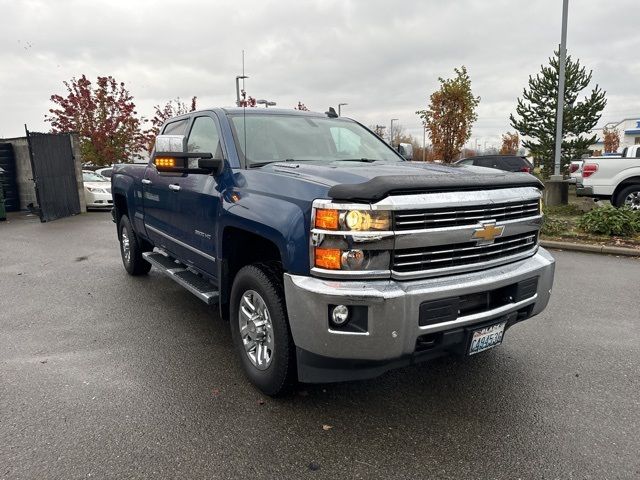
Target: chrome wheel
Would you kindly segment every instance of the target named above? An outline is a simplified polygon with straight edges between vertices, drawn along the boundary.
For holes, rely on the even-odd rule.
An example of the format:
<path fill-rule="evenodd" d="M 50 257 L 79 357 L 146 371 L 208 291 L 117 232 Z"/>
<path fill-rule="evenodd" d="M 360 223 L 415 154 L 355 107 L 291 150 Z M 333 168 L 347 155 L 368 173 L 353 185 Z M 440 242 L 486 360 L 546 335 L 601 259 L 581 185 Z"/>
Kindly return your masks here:
<path fill-rule="evenodd" d="M 624 205 L 634 210 L 640 210 L 640 191 L 635 191 L 628 194 L 624 201 Z"/>
<path fill-rule="evenodd" d="M 129 264 L 130 262 L 131 255 L 130 242 L 127 232 L 126 228 L 123 228 L 121 234 L 121 245 L 122 249 L 123 257 L 126 263 Z"/>
<path fill-rule="evenodd" d="M 260 370 L 264 370 L 268 368 L 272 360 L 274 350 L 273 327 L 270 315 L 266 304 L 261 296 L 255 290 L 246 290 L 241 298 L 238 317 L 241 338 L 243 343 L 245 352 L 254 367 Z"/>

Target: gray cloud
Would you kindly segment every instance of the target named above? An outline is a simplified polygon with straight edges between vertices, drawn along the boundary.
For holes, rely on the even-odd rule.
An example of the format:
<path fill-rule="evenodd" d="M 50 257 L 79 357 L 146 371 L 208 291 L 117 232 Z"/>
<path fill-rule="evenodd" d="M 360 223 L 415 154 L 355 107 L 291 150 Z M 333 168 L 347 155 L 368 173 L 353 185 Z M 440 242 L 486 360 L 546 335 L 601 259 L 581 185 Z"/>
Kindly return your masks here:
<path fill-rule="evenodd" d="M 0 137 L 21 135 L 24 122 L 33 130 L 47 129 L 42 119 L 49 107 L 50 94 L 64 92 L 62 81 L 84 73 L 90 77 L 109 74 L 126 83 L 135 98 L 140 113 L 149 117 L 153 105 L 179 96 L 185 99 L 197 94 L 200 106 L 225 106 L 234 103 L 234 78 L 241 70 L 241 50 L 246 49 L 247 89 L 251 95 L 277 101 L 280 107 L 293 107 L 300 100 L 319 112 L 339 102 L 348 102 L 345 113 L 367 124 L 386 123 L 397 117 L 410 133 L 422 138 L 421 129 L 415 110 L 424 107 L 440 76 L 450 76 L 455 66 L 467 65 L 476 94 L 482 97 L 473 134 L 480 142 L 497 143 L 499 135 L 509 129 L 508 117 L 530 74 L 535 74 L 557 46 L 560 27 L 560 2 L 555 0 L 433 1 L 274 1 L 214 2 L 108 1 L 0 1 L 3 23 L 0 33 Z M 571 1 L 569 21 L 569 51 L 594 72 L 594 80 L 607 90 L 609 102 L 602 121 L 640 114 L 640 93 L 637 88 L 640 62 L 633 57 L 640 48 L 640 34 L 635 13 L 636 1 L 619 0 L 612 9 L 595 0 Z"/>

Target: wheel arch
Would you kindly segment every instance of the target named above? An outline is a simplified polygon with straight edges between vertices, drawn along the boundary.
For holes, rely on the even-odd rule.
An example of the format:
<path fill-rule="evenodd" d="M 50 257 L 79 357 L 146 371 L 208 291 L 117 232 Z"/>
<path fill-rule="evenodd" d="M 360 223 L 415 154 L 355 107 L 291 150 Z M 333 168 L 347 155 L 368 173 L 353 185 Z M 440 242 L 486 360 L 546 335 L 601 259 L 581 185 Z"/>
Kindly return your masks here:
<path fill-rule="evenodd" d="M 618 184 L 615 189 L 612 196 L 612 200 L 617 203 L 617 198 L 621 191 L 629 186 L 634 185 L 640 185 L 640 175 L 636 175 L 625 179 Z"/>

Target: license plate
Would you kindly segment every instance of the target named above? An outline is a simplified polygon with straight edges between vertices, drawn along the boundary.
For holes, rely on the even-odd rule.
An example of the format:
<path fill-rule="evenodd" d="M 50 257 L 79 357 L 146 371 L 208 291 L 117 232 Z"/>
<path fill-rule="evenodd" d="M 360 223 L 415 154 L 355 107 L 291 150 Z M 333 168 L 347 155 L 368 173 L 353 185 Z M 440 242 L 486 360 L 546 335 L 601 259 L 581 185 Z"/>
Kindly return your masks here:
<path fill-rule="evenodd" d="M 499 345 L 502 341 L 506 324 L 506 321 L 479 329 L 473 331 L 471 338 L 470 346 L 468 351 L 468 355 L 472 355 L 481 352 Z"/>

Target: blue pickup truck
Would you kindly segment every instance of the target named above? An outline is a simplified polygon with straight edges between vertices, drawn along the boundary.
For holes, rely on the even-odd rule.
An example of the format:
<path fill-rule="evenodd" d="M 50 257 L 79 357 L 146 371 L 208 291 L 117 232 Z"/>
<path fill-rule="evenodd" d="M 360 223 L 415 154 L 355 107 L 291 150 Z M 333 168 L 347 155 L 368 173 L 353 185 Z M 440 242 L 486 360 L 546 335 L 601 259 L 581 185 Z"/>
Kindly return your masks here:
<path fill-rule="evenodd" d="M 295 382 L 329 382 L 372 378 L 394 368 L 448 354 L 473 355 L 500 344 L 508 328 L 541 312 L 549 302 L 554 274 L 554 260 L 538 243 L 542 220 L 541 183 L 532 175 L 465 166 L 448 166 L 408 161 L 362 124 L 336 115 L 277 109 L 215 109 L 192 112 L 166 121 L 148 165 L 118 165 L 112 174 L 113 210 L 124 268 L 130 275 L 145 275 L 153 266 L 208 304 L 218 304 L 222 318 L 229 319 L 233 341 L 247 377 L 266 394 L 277 395 Z"/>

